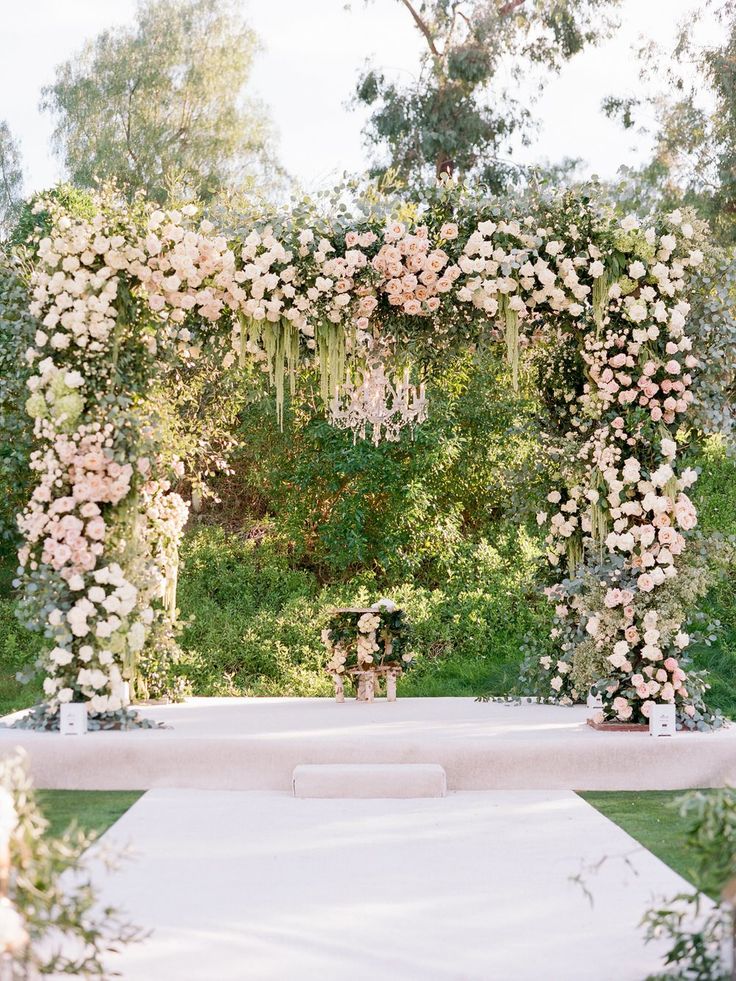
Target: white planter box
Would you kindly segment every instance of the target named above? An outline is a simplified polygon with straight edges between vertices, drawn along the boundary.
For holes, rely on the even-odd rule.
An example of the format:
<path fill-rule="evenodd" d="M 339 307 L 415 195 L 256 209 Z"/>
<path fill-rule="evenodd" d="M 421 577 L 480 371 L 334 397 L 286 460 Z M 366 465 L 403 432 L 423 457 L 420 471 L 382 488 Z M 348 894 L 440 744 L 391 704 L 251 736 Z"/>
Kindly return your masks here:
<path fill-rule="evenodd" d="M 60 733 L 68 735 L 87 734 L 88 715 L 86 704 L 80 703 L 65 703 L 60 706 Z"/>
<path fill-rule="evenodd" d="M 676 713 L 674 704 L 656 704 L 652 709 L 649 719 L 649 733 L 653 736 L 672 736 L 676 734 Z"/>

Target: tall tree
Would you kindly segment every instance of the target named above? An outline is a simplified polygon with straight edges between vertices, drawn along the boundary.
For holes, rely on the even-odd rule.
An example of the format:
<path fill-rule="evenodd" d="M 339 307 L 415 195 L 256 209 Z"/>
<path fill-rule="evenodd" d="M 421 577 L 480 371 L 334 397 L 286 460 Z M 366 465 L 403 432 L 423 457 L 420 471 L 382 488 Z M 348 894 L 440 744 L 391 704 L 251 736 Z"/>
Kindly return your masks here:
<path fill-rule="evenodd" d="M 367 136 L 368 142 L 388 153 L 387 163 L 407 179 L 434 174 L 474 171 L 490 183 L 498 182 L 506 169 L 497 162 L 498 151 L 506 147 L 513 132 L 525 132 L 531 119 L 530 108 L 513 97 L 500 79 L 507 72 L 515 85 L 536 71 L 554 71 L 585 46 L 608 36 L 614 25 L 610 12 L 621 0 L 399 0 L 422 38 L 423 50 L 420 75 L 413 83 L 398 84 L 388 79 L 382 71 L 371 67 L 359 79 L 355 101 L 371 108 Z"/>
<path fill-rule="evenodd" d="M 20 150 L 5 120 L 0 120 L 0 236 L 6 236 L 10 231 L 19 211 L 22 193 L 23 177 Z"/>
<path fill-rule="evenodd" d="M 98 179 L 113 179 L 130 193 L 142 188 L 155 199 L 163 200 L 171 183 L 188 186 L 207 198 L 241 183 L 249 177 L 273 177 L 276 167 L 271 147 L 271 131 L 262 107 L 242 96 L 259 42 L 240 16 L 238 0 L 139 0 L 136 23 L 130 28 L 107 30 L 85 45 L 77 56 L 57 67 L 55 82 L 44 89 L 41 106 L 56 115 L 54 143 L 74 183 L 89 187 Z"/>
<path fill-rule="evenodd" d="M 644 96 L 612 96 L 604 100 L 603 108 L 611 116 L 619 119 L 626 129 L 637 129 L 652 139 L 652 153 L 644 165 L 628 171 L 618 193 L 627 197 L 627 204 L 642 209 L 692 203 L 709 221 L 723 244 L 736 244 L 736 1 L 696 7 L 679 28 L 673 51 L 663 51 L 653 42 L 646 44 L 639 53 L 641 78 L 650 93 Z M 721 30 L 719 39 L 704 44 L 700 29 L 702 14 L 712 11 Z"/>

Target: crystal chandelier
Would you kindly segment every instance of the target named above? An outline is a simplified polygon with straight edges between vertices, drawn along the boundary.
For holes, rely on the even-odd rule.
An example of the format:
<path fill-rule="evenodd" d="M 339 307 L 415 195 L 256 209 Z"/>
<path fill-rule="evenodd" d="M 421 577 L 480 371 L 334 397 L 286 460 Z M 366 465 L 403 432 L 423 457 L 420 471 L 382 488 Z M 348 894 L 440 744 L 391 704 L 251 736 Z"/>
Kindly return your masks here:
<path fill-rule="evenodd" d="M 382 439 L 392 442 L 399 440 L 402 430 L 408 427 L 412 428 L 427 419 L 427 404 L 424 382 L 417 387 L 410 384 L 408 367 L 402 376 L 388 378 L 383 360 L 375 346 L 368 355 L 365 366 L 359 374 L 357 382 L 349 378 L 342 386 L 338 386 L 330 406 L 330 419 L 333 425 L 353 432 L 354 440 L 366 438 L 367 429 L 370 424 L 373 444 L 378 445 Z"/>

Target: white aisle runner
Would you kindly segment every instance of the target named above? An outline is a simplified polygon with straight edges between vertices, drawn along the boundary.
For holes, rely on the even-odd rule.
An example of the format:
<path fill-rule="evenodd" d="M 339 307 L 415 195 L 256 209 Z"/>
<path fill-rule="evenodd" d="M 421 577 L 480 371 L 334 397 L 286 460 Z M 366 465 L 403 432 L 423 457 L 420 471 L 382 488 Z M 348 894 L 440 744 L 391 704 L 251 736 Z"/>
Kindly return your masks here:
<path fill-rule="evenodd" d="M 399 800 L 299 800 L 279 793 L 157 790 L 147 793 L 104 838 L 106 842 L 133 843 L 137 856 L 111 877 L 98 872 L 105 900 L 125 907 L 136 923 L 155 930 L 148 942 L 110 960 L 126 981 L 455 981 L 639 981 L 659 968 L 662 948 L 643 945 L 638 923 L 654 896 L 674 895 L 684 887 L 684 881 L 578 797 L 567 791 L 505 791 L 453 794 L 443 799 Z M 600 870 L 584 873 L 594 906 L 571 877 L 608 855 Z"/>

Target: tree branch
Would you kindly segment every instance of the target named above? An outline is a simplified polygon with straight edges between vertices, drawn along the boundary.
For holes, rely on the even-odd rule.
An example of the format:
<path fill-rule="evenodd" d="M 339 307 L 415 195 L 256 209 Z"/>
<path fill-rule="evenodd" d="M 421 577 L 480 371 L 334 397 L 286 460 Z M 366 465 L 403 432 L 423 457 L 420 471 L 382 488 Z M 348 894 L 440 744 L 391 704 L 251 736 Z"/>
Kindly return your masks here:
<path fill-rule="evenodd" d="M 499 16 L 505 16 L 513 12 L 524 4 L 526 0 L 509 0 L 498 9 Z"/>
<path fill-rule="evenodd" d="M 418 13 L 409 0 L 401 0 L 411 15 L 414 20 L 416 25 L 427 41 L 431 53 L 436 57 L 441 57 L 438 51 L 433 37 L 426 23 Z"/>
<path fill-rule="evenodd" d="M 126 146 L 129 155 L 135 167 L 138 167 L 138 158 L 132 148 L 131 142 L 132 132 L 132 106 L 133 98 L 139 86 L 140 79 L 136 79 L 131 86 L 128 96 L 128 103 L 125 126 Z"/>

